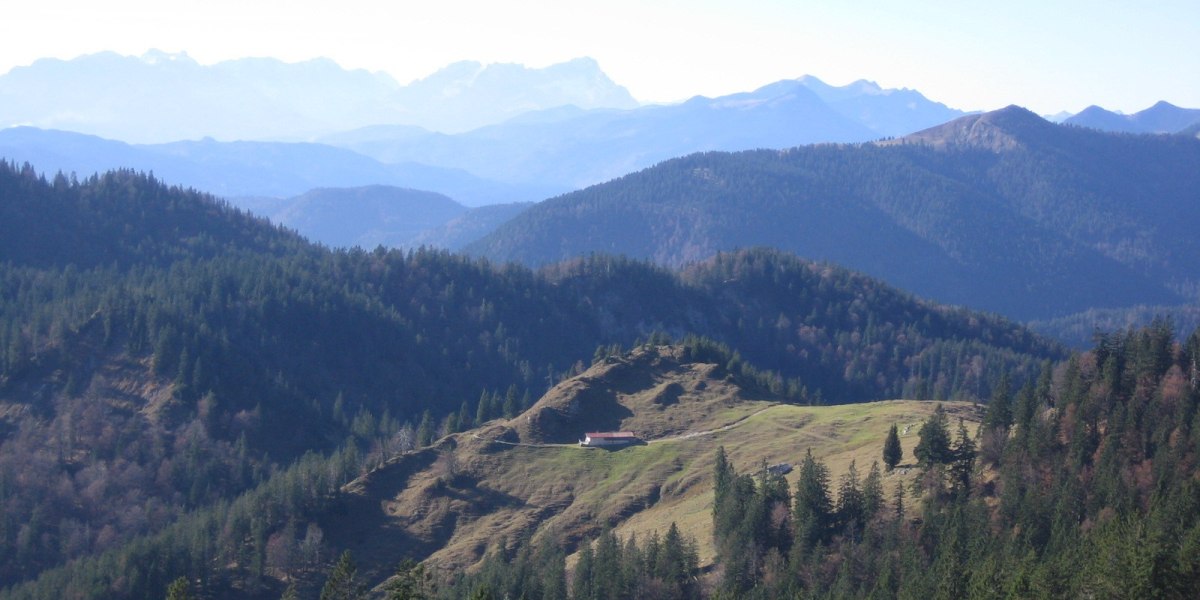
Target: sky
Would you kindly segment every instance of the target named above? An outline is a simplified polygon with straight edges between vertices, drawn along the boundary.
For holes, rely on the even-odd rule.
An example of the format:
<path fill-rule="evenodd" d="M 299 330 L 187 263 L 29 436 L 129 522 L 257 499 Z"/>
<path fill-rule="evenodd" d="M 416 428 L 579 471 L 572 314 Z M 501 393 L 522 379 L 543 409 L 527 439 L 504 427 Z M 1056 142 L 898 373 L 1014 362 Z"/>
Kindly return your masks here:
<path fill-rule="evenodd" d="M 1092 104 L 1131 113 L 1161 100 L 1200 109 L 1200 1 L 1160 0 L 1149 2 L 1010 0 L 989 3 L 958 0 L 738 0 L 617 0 L 439 1 L 293 0 L 39 0 L 6 7 L 0 21 L 0 74 L 45 57 L 66 59 L 103 50 L 138 56 L 150 49 L 185 53 L 204 64 L 245 57 L 273 57 L 292 62 L 327 56 L 346 68 L 386 72 L 402 84 L 421 78 L 454 61 L 507 62 L 542 67 L 582 56 L 592 56 L 611 78 L 643 102 L 671 102 L 697 95 L 713 96 L 749 90 L 774 81 L 810 74 L 836 86 L 867 78 L 883 86 L 914 88 L 932 99 L 963 110 L 990 110 L 1016 103 L 1040 113 L 1076 112 Z"/>

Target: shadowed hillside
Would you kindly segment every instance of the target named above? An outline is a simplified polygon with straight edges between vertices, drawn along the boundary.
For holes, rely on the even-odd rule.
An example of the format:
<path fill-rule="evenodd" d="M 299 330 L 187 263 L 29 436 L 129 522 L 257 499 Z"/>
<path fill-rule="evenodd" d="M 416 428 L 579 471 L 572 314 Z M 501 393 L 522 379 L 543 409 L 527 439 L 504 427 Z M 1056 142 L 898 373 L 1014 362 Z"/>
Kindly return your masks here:
<path fill-rule="evenodd" d="M 937 301 L 983 308 L 1021 319 L 1046 318 L 1097 308 L 1114 308 L 1139 304 L 1179 304 L 1200 294 L 1200 244 L 1192 233 L 1200 224 L 1200 141 L 1180 136 L 1137 136 L 1108 134 L 1049 123 L 1023 109 L 1012 107 L 990 113 L 973 115 L 903 138 L 878 144 L 805 146 L 788 150 L 696 154 L 538 204 L 466 249 L 482 257 L 539 265 L 595 252 L 620 253 L 673 266 L 700 261 L 720 251 L 764 245 L 853 268 Z"/>

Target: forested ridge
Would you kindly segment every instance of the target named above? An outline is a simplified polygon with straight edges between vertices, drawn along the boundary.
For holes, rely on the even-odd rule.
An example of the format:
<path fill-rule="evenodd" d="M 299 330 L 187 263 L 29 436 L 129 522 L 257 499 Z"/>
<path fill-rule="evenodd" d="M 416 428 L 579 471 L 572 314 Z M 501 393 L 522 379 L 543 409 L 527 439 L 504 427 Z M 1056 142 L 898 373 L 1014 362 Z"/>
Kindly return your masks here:
<path fill-rule="evenodd" d="M 268 520 L 203 521 L 239 494 L 272 485 L 304 453 L 353 452 L 355 459 L 333 471 L 346 474 L 486 419 L 515 414 L 559 379 L 582 368 L 601 348 L 627 346 L 654 335 L 704 336 L 735 351 L 732 366 L 759 364 L 767 385 L 799 402 L 840 403 L 892 397 L 985 398 L 1005 372 L 1029 378 L 1044 360 L 1062 358 L 1062 349 L 1001 318 L 928 304 L 860 275 L 767 249 L 727 253 L 678 273 L 637 261 L 595 256 L 534 271 L 434 251 L 328 250 L 201 195 L 134 172 L 113 172 L 81 180 L 40 177 L 30 166 L 0 165 L 0 403 L 0 584 L 31 580 L 48 567 L 105 552 L 128 561 L 150 535 L 201 521 L 226 529 L 219 553 L 240 566 L 212 585 L 254 586 L 269 538 L 289 523 L 285 509 L 244 509 Z M 137 578 L 113 578 L 102 595 L 139 597 L 164 586 L 165 563 Z M 299 482 L 305 502 L 320 504 L 320 487 Z"/>
<path fill-rule="evenodd" d="M 467 248 L 468 253 L 537 266 L 592 252 L 618 253 L 674 266 L 704 260 L 718 251 L 759 246 L 779 248 L 813 260 L 826 260 L 855 269 L 926 297 L 991 310 L 1019 319 L 1045 319 L 1097 308 L 1177 304 L 1196 299 L 1200 249 L 1192 232 L 1200 225 L 1200 142 L 1191 137 L 1112 134 L 1052 124 L 1023 109 L 1013 107 L 966 118 L 905 138 L 874 144 L 815 145 L 782 150 L 701 153 L 665 161 L 655 167 L 540 203 Z"/>

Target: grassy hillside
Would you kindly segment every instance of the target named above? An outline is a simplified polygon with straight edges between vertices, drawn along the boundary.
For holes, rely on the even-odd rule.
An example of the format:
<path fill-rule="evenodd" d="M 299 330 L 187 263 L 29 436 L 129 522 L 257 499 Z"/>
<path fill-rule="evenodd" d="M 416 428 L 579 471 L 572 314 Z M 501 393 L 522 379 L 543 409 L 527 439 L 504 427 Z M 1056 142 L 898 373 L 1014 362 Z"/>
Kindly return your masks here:
<path fill-rule="evenodd" d="M 764 464 L 799 463 L 808 449 L 829 464 L 835 479 L 855 460 L 863 472 L 880 456 L 889 425 L 898 424 L 909 464 L 918 426 L 935 408 L 930 402 L 888 401 L 833 407 L 807 407 L 784 404 L 778 397 L 743 386 L 717 364 L 687 362 L 680 347 L 642 347 L 623 357 L 612 357 L 555 387 L 522 416 L 442 439 L 435 447 L 402 457 L 347 485 L 335 509 L 319 520 L 337 546 L 351 549 L 374 584 L 380 582 L 403 557 L 426 559 L 440 570 L 468 569 L 499 544 L 552 532 L 574 548 L 610 527 L 623 535 L 665 533 L 671 521 L 699 542 L 702 562 L 712 561 L 712 477 L 716 447 L 724 446 L 737 470 L 751 473 Z M 580 447 L 576 442 L 550 443 L 580 437 L 599 418 L 615 413 L 623 415 L 602 425 L 637 432 L 646 443 L 617 450 Z M 968 403 L 947 403 L 950 414 L 976 424 L 982 415 L 978 406 Z M 885 478 L 888 491 L 916 476 L 904 463 Z M 671 401 L 663 403 L 666 388 L 678 390 Z M 578 416 L 578 421 L 562 421 L 563 414 Z M 797 474 L 787 475 L 793 486 Z"/>

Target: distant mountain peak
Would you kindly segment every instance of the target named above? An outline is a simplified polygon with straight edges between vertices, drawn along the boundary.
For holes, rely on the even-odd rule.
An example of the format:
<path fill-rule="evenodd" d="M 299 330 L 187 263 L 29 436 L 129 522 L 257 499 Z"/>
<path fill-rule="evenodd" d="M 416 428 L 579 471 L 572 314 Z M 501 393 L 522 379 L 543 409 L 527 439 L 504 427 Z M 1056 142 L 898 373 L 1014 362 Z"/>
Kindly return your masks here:
<path fill-rule="evenodd" d="M 1147 109 L 1128 115 L 1104 109 L 1094 105 L 1088 107 L 1076 115 L 1064 121 L 1065 123 L 1104 131 L 1132 133 L 1174 133 L 1184 131 L 1190 126 L 1200 121 L 1200 109 L 1181 108 L 1164 100 L 1160 100 Z"/>
<path fill-rule="evenodd" d="M 940 149 L 956 147 L 975 147 L 1000 152 L 1014 149 L 1023 145 L 1040 131 L 1053 125 L 1032 111 L 1016 105 L 1011 105 L 1004 108 L 985 113 L 965 116 L 944 124 L 915 133 L 900 139 L 881 143 L 885 145 L 912 143 L 928 145 Z"/>
<path fill-rule="evenodd" d="M 845 87 L 854 89 L 866 94 L 873 94 L 886 93 L 893 90 L 885 90 L 880 86 L 876 82 L 864 79 L 859 79 L 846 86 Z"/>
<path fill-rule="evenodd" d="M 199 64 L 183 51 L 172 53 L 152 48 L 139 57 L 140 61 L 149 65 L 158 65 L 170 63 L 174 63 L 194 65 Z"/>

